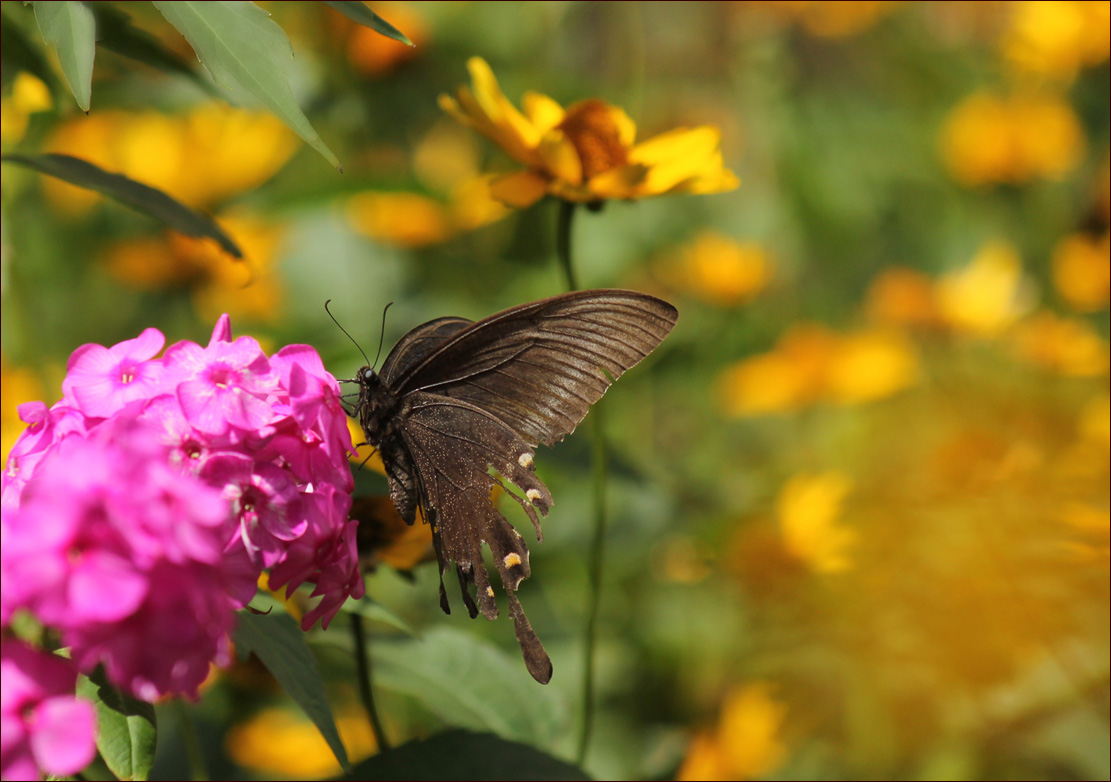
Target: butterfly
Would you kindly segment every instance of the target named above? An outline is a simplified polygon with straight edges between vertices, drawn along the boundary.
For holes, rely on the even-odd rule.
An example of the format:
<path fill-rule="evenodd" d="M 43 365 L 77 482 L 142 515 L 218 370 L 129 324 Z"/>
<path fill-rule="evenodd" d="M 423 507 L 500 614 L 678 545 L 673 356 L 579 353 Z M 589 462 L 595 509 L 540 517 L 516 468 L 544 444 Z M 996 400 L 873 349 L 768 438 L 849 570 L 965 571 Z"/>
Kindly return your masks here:
<path fill-rule="evenodd" d="M 488 546 L 503 586 L 527 669 L 538 682 L 548 683 L 553 665 L 515 596 L 520 583 L 530 575 L 529 553 L 523 538 L 491 502 L 491 490 L 498 485 L 524 509 L 541 541 L 540 515 L 546 515 L 553 504 L 551 493 L 534 472 L 534 452 L 538 444 L 552 446 L 572 432 L 611 383 L 653 351 L 674 327 L 679 313 L 670 303 L 646 294 L 623 290 L 584 290 L 516 306 L 476 322 L 456 317 L 438 318 L 412 329 L 400 339 L 377 372 L 368 363 L 353 378 L 360 388 L 353 415 L 358 418 L 368 443 L 380 453 L 393 503 L 405 523 L 413 524 L 419 508 L 430 525 L 440 572 L 440 604 L 445 613 L 451 613 L 443 580 L 453 562 L 470 616 L 494 619 L 499 611 L 482 552 Z M 508 490 L 506 482 L 518 488 L 524 496 Z"/>

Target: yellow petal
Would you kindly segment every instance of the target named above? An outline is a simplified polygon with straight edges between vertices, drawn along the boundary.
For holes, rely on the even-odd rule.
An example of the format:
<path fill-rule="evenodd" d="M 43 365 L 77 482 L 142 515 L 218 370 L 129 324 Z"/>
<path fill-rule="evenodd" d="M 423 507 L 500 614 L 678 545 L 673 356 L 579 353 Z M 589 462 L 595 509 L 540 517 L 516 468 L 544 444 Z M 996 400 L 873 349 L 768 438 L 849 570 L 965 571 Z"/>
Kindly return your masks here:
<path fill-rule="evenodd" d="M 630 150 L 629 157 L 630 162 L 638 162 L 649 166 L 681 159 L 693 158 L 703 160 L 717 149 L 720 143 L 720 131 L 712 126 L 702 126 L 694 129 L 680 128 L 669 131 L 637 145 Z"/>
<path fill-rule="evenodd" d="M 611 117 L 619 132 L 619 139 L 622 145 L 627 148 L 632 147 L 635 141 L 636 131 L 636 126 L 633 120 L 621 109 L 615 106 L 610 106 Z"/>
<path fill-rule="evenodd" d="M 564 119 L 565 113 L 561 105 L 551 98 L 540 93 L 530 91 L 525 93 L 522 99 L 522 104 L 525 114 L 539 132 L 543 134 L 555 127 Z"/>
<path fill-rule="evenodd" d="M 546 194 L 548 183 L 544 178 L 532 171 L 524 170 L 499 177 L 491 181 L 490 188 L 493 197 L 509 206 L 522 209 L 532 205 Z"/>
<path fill-rule="evenodd" d="M 575 147 L 562 131 L 555 129 L 545 134 L 538 147 L 538 153 L 543 162 L 545 167 L 555 179 L 576 186 L 582 184 L 583 170 L 579 155 Z"/>
<path fill-rule="evenodd" d="M 540 140 L 540 133 L 532 123 L 514 107 L 501 91 L 495 76 L 489 66 L 482 58 L 473 57 L 468 60 L 467 66 L 472 78 L 473 96 L 477 104 L 492 123 L 502 131 L 503 140 L 519 145 L 523 150 L 535 149 Z M 506 145 L 507 152 L 511 149 Z"/>
<path fill-rule="evenodd" d="M 649 173 L 648 167 L 641 164 L 626 164 L 591 178 L 587 185 L 589 189 L 599 199 L 632 199 L 640 195 Z"/>
<path fill-rule="evenodd" d="M 663 134 L 636 146 L 630 152 L 629 161 L 645 164 L 650 170 L 642 189 L 644 195 L 653 195 L 680 189 L 689 192 L 717 192 L 737 186 L 738 182 L 733 174 L 722 166 L 721 154 L 719 150 L 720 132 L 712 126 L 704 126 L 694 129 L 679 129 Z"/>

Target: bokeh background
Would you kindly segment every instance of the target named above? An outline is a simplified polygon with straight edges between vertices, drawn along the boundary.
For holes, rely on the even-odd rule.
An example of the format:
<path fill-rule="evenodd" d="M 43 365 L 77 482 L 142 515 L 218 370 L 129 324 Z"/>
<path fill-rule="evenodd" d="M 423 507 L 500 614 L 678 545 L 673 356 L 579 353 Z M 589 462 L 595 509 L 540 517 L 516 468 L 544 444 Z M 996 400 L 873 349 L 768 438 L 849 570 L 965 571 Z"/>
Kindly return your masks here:
<path fill-rule="evenodd" d="M 678 126 L 715 125 L 740 189 L 711 196 L 663 196 L 578 214 L 573 244 L 582 285 L 648 290 L 677 304 L 681 321 L 663 346 L 604 399 L 611 451 L 610 514 L 599 639 L 596 732 L 584 767 L 597 777 L 706 779 L 793 778 L 1105 778 L 1109 776 L 1109 2 L 371 3 L 418 45 L 407 49 L 316 3 L 263 3 L 294 42 L 297 99 L 345 168 L 341 175 L 261 107 L 233 108 L 196 83 L 98 49 L 91 113 L 80 113 L 67 90 L 4 65 L 2 140 L 4 152 L 67 152 L 152 185 L 216 216 L 248 256 L 236 264 L 212 243 L 179 236 L 113 202 L 5 163 L 2 193 L 3 454 L 23 427 L 15 408 L 29 399 L 57 400 L 68 354 L 84 342 L 115 343 L 154 325 L 175 339 L 204 340 L 221 311 L 268 348 L 310 342 L 336 376 L 349 377 L 363 360 L 323 311 L 323 301 L 373 356 L 386 303 L 385 346 L 422 321 L 451 313 L 473 318 L 565 290 L 555 255 L 556 203 L 515 212 L 491 201 L 482 176 L 513 167 L 502 151 L 442 113 L 436 97 L 467 81 L 466 58 L 485 57 L 511 101 L 534 89 L 565 104 L 594 96 L 626 109 L 643 139 Z M 488 680 L 524 672 L 509 623 L 442 616 L 420 533 L 383 537 L 367 592 L 383 609 L 372 638 L 385 727 L 399 742 L 452 724 L 494 731 L 572 758 L 578 731 L 591 511 L 590 441 L 584 432 L 536 458 L 556 501 L 520 596 L 556 667 L 550 686 Z M 190 713 L 216 776 L 324 776 L 338 771 L 321 739 L 261 669 L 248 664 L 214 675 L 199 704 L 164 707 L 158 774 L 183 774 L 179 720 Z M 356 696 L 348 641 L 335 629 L 312 636 L 343 734 L 356 759 L 374 751 Z M 195 63 L 187 45 L 148 4 L 124 3 L 135 24 Z M 38 40 L 29 8 L 5 1 L 2 20 Z M 384 492 L 384 479 L 364 469 L 359 493 Z"/>

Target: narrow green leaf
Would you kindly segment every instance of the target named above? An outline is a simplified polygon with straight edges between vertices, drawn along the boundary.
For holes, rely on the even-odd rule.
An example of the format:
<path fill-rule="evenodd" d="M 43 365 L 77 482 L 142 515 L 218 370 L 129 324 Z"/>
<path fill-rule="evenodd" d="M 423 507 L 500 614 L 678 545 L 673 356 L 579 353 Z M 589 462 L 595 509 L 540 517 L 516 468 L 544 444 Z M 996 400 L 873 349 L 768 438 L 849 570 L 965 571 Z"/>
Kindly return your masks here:
<path fill-rule="evenodd" d="M 106 682 L 102 672 L 98 670 L 91 677 L 79 676 L 76 694 L 93 702 L 97 713 L 97 746 L 102 759 L 114 775 L 120 780 L 146 780 L 154 761 L 157 741 L 157 727 L 154 706 L 124 694 Z"/>
<path fill-rule="evenodd" d="M 402 33 L 378 15 L 360 0 L 325 0 L 325 4 L 359 24 L 374 30 L 382 35 L 410 46 L 416 45 Z"/>
<path fill-rule="evenodd" d="M 547 743 L 557 731 L 561 721 L 562 707 L 554 691 L 536 684 L 529 675 L 519 657 L 509 655 L 498 648 L 461 631 L 438 627 L 426 633 L 420 641 L 375 639 L 370 645 L 377 687 L 406 694 L 418 700 L 428 709 L 449 724 L 492 732 L 505 737 L 539 745 Z"/>
<path fill-rule="evenodd" d="M 338 733 L 331 708 L 326 696 L 323 681 L 314 658 L 304 639 L 304 635 L 293 618 L 283 613 L 260 615 L 241 610 L 234 641 L 241 657 L 253 652 L 277 680 L 287 694 L 297 702 L 320 731 L 345 771 L 350 769 L 347 753 Z"/>
<path fill-rule="evenodd" d="M 252 3 L 241 0 L 224 0 L 200 2 L 193 0 L 155 0 L 154 4 L 172 25 L 183 34 L 218 84 L 230 91 L 241 90 L 256 97 L 333 165 L 342 170 L 339 161 L 318 135 L 296 102 L 290 87 L 289 72 L 292 48 L 284 30 L 270 19 L 270 14 Z"/>
<path fill-rule="evenodd" d="M 79 106 L 83 111 L 88 112 L 91 104 L 91 85 L 95 52 L 96 25 L 92 11 L 82 2 L 64 0 L 56 2 L 36 2 L 34 6 L 37 24 L 44 40 L 56 50 L 63 74 Z"/>
<path fill-rule="evenodd" d="M 411 637 L 419 637 L 419 633 L 407 622 L 391 610 L 367 597 L 365 597 L 357 601 L 347 601 L 342 610 L 357 613 L 369 621 L 375 622 L 389 626 Z"/>
<path fill-rule="evenodd" d="M 120 174 L 107 172 L 88 161 L 68 155 L 49 153 L 40 155 L 3 155 L 0 160 L 26 166 L 84 188 L 94 190 L 161 221 L 174 230 L 190 236 L 211 238 L 217 241 L 224 250 L 236 258 L 243 258 L 241 250 L 210 216 L 187 207 L 162 191 L 138 182 Z"/>
<path fill-rule="evenodd" d="M 373 780 L 590 780 L 589 776 L 582 769 L 553 757 L 531 746 L 506 740 L 493 735 L 453 729 L 422 740 L 416 740 L 363 761 L 348 775 L 350 779 Z"/>
<path fill-rule="evenodd" d="M 32 43 L 21 26 L 5 12 L 0 27 L 0 74 L 2 74 L 2 83 L 6 88 L 20 70 L 28 72 L 52 88 L 57 86 L 56 79 L 38 47 Z"/>
<path fill-rule="evenodd" d="M 173 74 L 186 76 L 211 94 L 215 91 L 213 85 L 176 54 L 165 47 L 154 37 L 147 32 L 134 26 L 128 14 L 106 3 L 95 3 L 92 8 L 96 22 L 97 44 L 118 54 Z"/>

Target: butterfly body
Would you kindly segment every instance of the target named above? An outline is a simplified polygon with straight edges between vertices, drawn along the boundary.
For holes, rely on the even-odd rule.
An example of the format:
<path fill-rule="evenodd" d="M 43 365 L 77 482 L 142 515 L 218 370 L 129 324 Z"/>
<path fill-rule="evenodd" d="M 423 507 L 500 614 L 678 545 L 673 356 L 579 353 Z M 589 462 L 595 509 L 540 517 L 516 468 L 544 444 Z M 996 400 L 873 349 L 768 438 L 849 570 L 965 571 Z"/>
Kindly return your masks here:
<path fill-rule="evenodd" d="M 534 473 L 534 451 L 538 444 L 553 445 L 573 430 L 611 382 L 650 353 L 672 328 L 678 316 L 673 306 L 647 294 L 615 290 L 581 291 L 514 307 L 477 322 L 445 317 L 419 326 L 403 336 L 377 372 L 365 366 L 355 375 L 361 391 L 355 410 L 368 441 L 380 451 L 394 505 L 405 522 L 413 523 L 419 506 L 433 531 L 433 540 L 441 571 L 440 596 L 443 610 L 449 610 L 443 575 L 454 561 L 469 614 L 496 618 L 498 609 L 483 557 L 483 546 L 488 547 L 508 597 L 516 633 L 530 673 L 541 683 L 551 678 L 551 664 L 514 594 L 529 572 L 529 552 L 522 537 L 489 500 L 492 488 L 499 485 L 526 511 L 540 540 L 540 517 L 554 504 L 550 492 Z M 523 492 L 523 497 L 507 489 L 507 482 Z"/>

